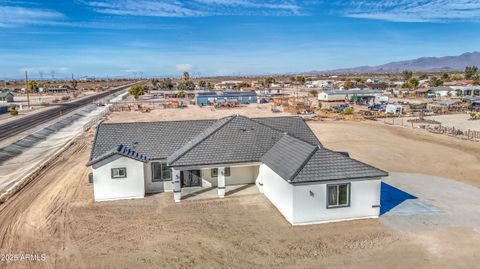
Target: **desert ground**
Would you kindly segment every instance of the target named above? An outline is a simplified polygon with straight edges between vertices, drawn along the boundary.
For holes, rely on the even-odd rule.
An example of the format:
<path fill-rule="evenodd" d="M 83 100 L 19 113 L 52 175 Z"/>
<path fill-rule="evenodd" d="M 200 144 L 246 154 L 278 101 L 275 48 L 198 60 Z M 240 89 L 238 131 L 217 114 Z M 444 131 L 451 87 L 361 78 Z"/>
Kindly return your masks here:
<path fill-rule="evenodd" d="M 15 268 L 476 268 L 480 259 L 480 229 L 460 227 L 440 228 L 405 232 L 383 224 L 381 219 L 292 227 L 262 194 L 251 194 L 215 199 L 187 201 L 175 205 L 170 193 L 150 195 L 144 199 L 94 203 L 92 186 L 86 181 L 89 170 L 85 165 L 89 156 L 94 129 L 80 137 L 35 180 L 0 207 L 0 254 L 46 254 L 46 260 L 37 262 L 0 262 L 0 267 Z M 317 121 L 309 124 L 325 146 L 335 150 L 349 151 L 352 157 L 392 172 L 421 173 L 451 178 L 475 186 L 480 187 L 480 144 L 371 122 Z M 253 117 L 285 115 L 281 113 L 271 113 L 268 106 L 260 108 L 256 105 L 232 110 L 216 110 L 193 107 L 187 109 L 155 110 L 150 113 L 130 112 L 113 113 L 105 122 L 169 120 L 219 118 L 231 114 L 241 114 Z"/>

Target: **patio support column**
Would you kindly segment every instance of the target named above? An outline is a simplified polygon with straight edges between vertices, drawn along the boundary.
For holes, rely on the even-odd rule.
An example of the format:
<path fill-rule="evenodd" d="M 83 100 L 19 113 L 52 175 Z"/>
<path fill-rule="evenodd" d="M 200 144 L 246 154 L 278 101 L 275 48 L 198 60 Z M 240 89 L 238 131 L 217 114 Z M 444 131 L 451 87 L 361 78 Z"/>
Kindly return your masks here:
<path fill-rule="evenodd" d="M 174 169 L 172 169 L 172 181 L 173 185 L 174 199 L 177 203 L 181 201 L 181 183 L 180 174 L 180 170 Z"/>
<path fill-rule="evenodd" d="M 224 198 L 225 194 L 225 167 L 219 167 L 218 170 L 218 194 L 220 198 Z"/>

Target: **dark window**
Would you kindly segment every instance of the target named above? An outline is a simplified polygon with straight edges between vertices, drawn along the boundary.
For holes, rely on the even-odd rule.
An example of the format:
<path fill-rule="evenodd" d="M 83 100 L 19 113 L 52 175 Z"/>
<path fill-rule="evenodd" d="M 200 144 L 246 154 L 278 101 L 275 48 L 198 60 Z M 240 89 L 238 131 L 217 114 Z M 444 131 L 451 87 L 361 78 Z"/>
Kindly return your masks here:
<path fill-rule="evenodd" d="M 327 185 L 327 208 L 344 207 L 348 207 L 350 204 L 350 185 L 351 184 L 347 183 L 345 184 Z"/>
<path fill-rule="evenodd" d="M 212 168 L 211 171 L 211 177 L 218 177 L 218 168 Z M 225 177 L 230 177 L 231 171 L 230 172 L 230 167 L 226 167 L 225 170 Z"/>
<path fill-rule="evenodd" d="M 164 181 L 168 181 L 171 180 L 171 170 L 167 165 L 166 163 L 155 162 L 151 164 L 152 168 L 152 182 Z"/>
<path fill-rule="evenodd" d="M 126 178 L 127 176 L 126 172 L 126 168 L 112 168 L 111 171 L 111 177 L 114 178 Z"/>

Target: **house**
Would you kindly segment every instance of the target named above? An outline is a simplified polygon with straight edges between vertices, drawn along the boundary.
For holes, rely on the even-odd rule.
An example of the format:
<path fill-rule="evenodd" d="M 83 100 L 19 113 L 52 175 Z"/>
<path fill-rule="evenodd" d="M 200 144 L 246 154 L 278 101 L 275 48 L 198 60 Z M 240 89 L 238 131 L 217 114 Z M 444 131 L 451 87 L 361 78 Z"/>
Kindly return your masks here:
<path fill-rule="evenodd" d="M 254 91 L 242 91 L 229 90 L 219 93 L 214 91 L 202 92 L 198 92 L 196 98 L 196 102 L 198 106 L 212 105 L 216 103 L 227 102 L 233 102 L 242 104 L 257 103 L 257 93 Z"/>
<path fill-rule="evenodd" d="M 0 102 L 13 102 L 14 100 L 14 96 L 11 92 L 3 91 L 4 92 L 0 92 Z"/>
<path fill-rule="evenodd" d="M 433 94 L 439 97 L 443 97 L 452 96 L 456 95 L 456 91 L 452 88 L 448 86 L 441 86 L 437 87 L 433 87 L 429 88 L 428 93 Z"/>
<path fill-rule="evenodd" d="M 373 104 L 375 100 L 379 98 L 384 91 L 378 90 L 366 90 L 354 89 L 352 90 L 326 91 L 320 92 L 318 95 L 318 100 L 321 102 L 340 102 L 351 101 L 366 104 Z"/>
<path fill-rule="evenodd" d="M 294 225 L 318 223 L 344 220 L 379 217 L 379 211 L 381 178 L 388 175 L 386 172 L 350 158 L 348 155 L 330 150 L 323 146 L 301 117 L 250 118 L 234 115 L 216 120 L 175 121 L 102 124 L 98 126 L 88 166 L 92 166 L 94 195 L 95 201 L 141 198 L 147 193 L 172 192 L 175 202 L 182 201 L 182 189 L 194 187 L 217 188 L 219 197 L 225 197 L 225 186 L 244 184 L 256 184 L 260 192 L 264 194 L 287 220 Z"/>

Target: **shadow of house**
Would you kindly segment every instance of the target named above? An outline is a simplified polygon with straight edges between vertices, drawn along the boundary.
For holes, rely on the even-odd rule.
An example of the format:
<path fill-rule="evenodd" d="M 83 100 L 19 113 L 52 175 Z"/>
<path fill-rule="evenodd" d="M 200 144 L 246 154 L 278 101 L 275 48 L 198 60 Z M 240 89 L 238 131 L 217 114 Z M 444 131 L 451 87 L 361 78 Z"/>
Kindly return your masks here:
<path fill-rule="evenodd" d="M 406 192 L 392 186 L 386 183 L 382 182 L 381 185 L 381 196 L 380 201 L 381 199 L 380 215 L 382 215 L 388 212 L 405 201 L 408 200 L 412 199 L 416 199 L 418 198 Z"/>

